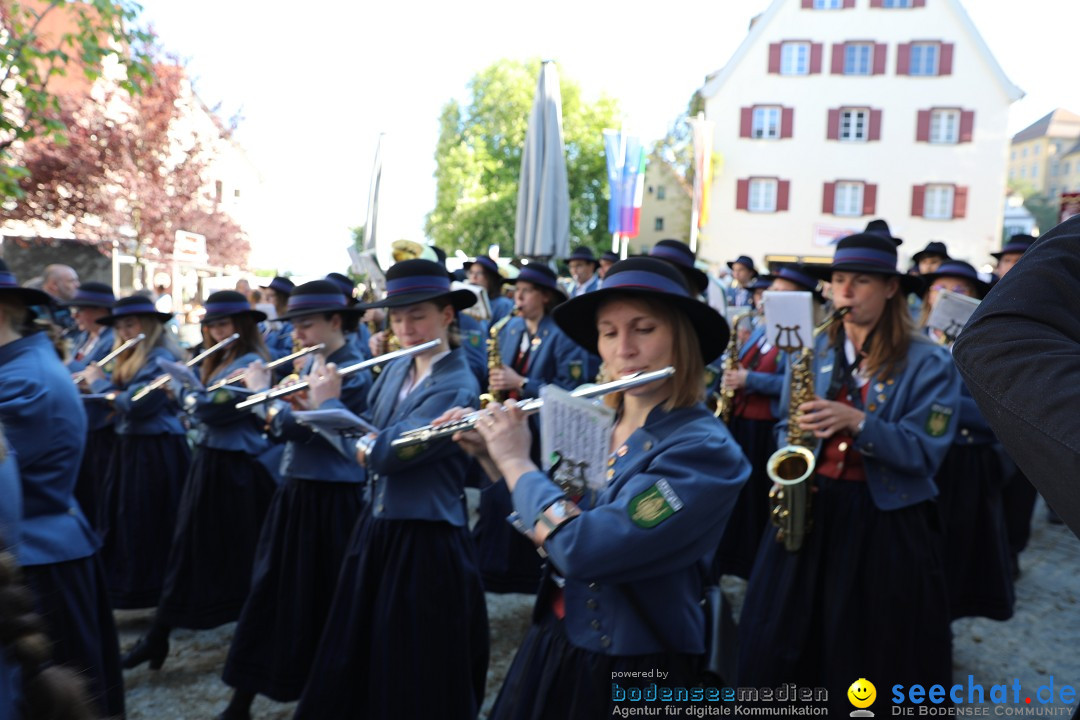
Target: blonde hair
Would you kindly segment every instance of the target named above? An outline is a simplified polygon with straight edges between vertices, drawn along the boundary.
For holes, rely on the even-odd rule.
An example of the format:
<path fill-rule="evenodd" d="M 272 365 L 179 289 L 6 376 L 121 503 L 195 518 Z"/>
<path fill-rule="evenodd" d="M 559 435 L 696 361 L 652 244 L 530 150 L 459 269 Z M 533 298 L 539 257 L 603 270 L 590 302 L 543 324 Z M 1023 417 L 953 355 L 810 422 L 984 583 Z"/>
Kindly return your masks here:
<path fill-rule="evenodd" d="M 692 406 L 703 401 L 705 394 L 704 380 L 705 366 L 696 330 L 687 316 L 661 297 L 627 293 L 617 293 L 604 300 L 597 308 L 597 315 L 602 308 L 614 302 L 633 302 L 641 305 L 660 322 L 670 327 L 672 335 L 672 366 L 676 369 L 672 380 L 672 393 L 662 406 L 665 411 Z M 622 403 L 622 392 L 605 395 L 604 401 L 609 407 L 618 408 Z M 609 374 L 606 367 L 601 367 L 599 382 L 609 382 L 616 379 Z"/>
<path fill-rule="evenodd" d="M 162 322 L 153 316 L 140 314 L 135 316 L 140 321 L 140 330 L 145 336 L 144 340 L 132 348 L 126 351 L 116 358 L 113 371 L 111 375 L 113 383 L 117 385 L 126 385 L 131 381 L 146 362 L 151 351 L 158 346 L 166 349 L 178 359 L 182 357 L 183 353 L 176 344 Z M 114 342 L 114 349 L 120 347 L 124 342 L 117 333 Z"/>
<path fill-rule="evenodd" d="M 205 384 L 221 368 L 226 366 L 239 357 L 250 352 L 254 352 L 265 362 L 269 360 L 269 353 L 260 333 L 257 324 L 252 316 L 246 313 L 229 316 L 233 323 L 234 331 L 239 334 L 237 340 L 223 350 L 213 354 L 203 360 L 200 367 L 201 381 Z M 204 324 L 202 328 L 203 345 L 205 349 L 211 347 L 215 344 L 210 334 L 208 327 Z"/>

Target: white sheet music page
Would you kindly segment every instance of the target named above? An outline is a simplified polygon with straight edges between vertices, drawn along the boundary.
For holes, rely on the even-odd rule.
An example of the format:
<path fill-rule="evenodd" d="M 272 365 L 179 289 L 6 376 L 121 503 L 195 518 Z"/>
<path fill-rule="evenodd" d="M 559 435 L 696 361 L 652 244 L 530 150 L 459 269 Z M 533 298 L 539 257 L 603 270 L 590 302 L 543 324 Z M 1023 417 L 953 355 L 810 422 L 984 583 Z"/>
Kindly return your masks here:
<path fill-rule="evenodd" d="M 813 301 L 811 292 L 790 292 L 766 291 L 764 295 L 766 338 L 768 343 L 787 352 L 795 352 L 804 347 L 813 347 Z"/>
<path fill-rule="evenodd" d="M 606 469 L 615 415 L 614 410 L 591 400 L 572 397 L 570 393 L 554 385 L 546 385 L 541 390 L 542 407 L 540 413 L 542 468 L 548 472 L 557 461 L 561 461 L 555 474 L 575 485 L 581 485 L 599 493 L 607 484 Z"/>

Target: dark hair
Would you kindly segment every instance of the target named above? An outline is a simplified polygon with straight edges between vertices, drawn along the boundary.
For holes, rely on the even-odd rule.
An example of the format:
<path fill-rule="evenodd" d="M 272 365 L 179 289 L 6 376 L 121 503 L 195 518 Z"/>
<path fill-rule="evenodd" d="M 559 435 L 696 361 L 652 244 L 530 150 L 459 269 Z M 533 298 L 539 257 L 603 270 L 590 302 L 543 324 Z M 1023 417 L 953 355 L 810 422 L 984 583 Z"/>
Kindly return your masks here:
<path fill-rule="evenodd" d="M 17 662 L 21 670 L 28 720 L 92 720 L 93 716 L 87 697 L 83 681 L 72 671 L 64 667 L 47 665 L 50 659 L 51 643 L 45 633 L 43 619 L 33 611 L 33 597 L 23 582 L 20 571 L 13 555 L 6 550 L 0 550 L 0 649 Z"/>
<path fill-rule="evenodd" d="M 884 310 L 869 339 L 867 351 L 861 363 L 860 372 L 867 377 L 886 379 L 894 376 L 905 366 L 909 349 L 914 336 L 914 325 L 907 302 L 907 296 L 900 288 L 886 303 Z M 829 329 L 830 345 L 836 347 L 842 323 L 834 323 Z M 887 283 L 891 277 L 883 277 Z"/>
<path fill-rule="evenodd" d="M 204 384 L 221 368 L 231 363 L 234 359 L 250 352 L 255 352 L 265 361 L 269 360 L 269 352 L 263 340 L 257 324 L 251 315 L 247 313 L 231 316 L 235 332 L 239 334 L 239 338 L 222 352 L 217 352 L 203 360 L 200 369 L 201 379 Z M 203 325 L 202 331 L 204 347 L 209 348 L 214 344 L 207 327 Z"/>

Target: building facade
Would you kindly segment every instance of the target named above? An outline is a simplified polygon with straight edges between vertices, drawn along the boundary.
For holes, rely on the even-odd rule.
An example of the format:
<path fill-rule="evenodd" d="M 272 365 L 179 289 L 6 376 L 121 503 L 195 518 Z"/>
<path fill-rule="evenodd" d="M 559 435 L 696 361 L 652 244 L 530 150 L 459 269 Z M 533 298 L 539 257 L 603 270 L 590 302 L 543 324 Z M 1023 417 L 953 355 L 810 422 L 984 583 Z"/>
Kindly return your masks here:
<path fill-rule="evenodd" d="M 1030 188 L 1043 197 L 1055 199 L 1063 192 L 1075 191 L 1080 173 L 1076 167 L 1076 147 L 1080 137 L 1080 116 L 1060 107 L 1013 136 L 1009 156 L 1008 177 L 1010 184 L 1019 189 Z"/>
<path fill-rule="evenodd" d="M 672 165 L 656 155 L 652 155 L 647 159 L 639 234 L 628 242 L 629 254 L 646 254 L 661 239 L 670 238 L 689 243 L 692 190 Z"/>
<path fill-rule="evenodd" d="M 727 66 L 708 78 L 702 90 L 708 118 L 716 122 L 714 145 L 725 161 L 713 184 L 709 222 L 702 231 L 702 254 L 707 257 L 786 255 L 802 257 L 831 256 L 836 238 L 861 230 L 871 218 L 886 218 L 896 236 L 904 238 L 901 255 L 909 257 L 931 240 L 946 240 L 953 255 L 981 264 L 1000 244 L 1006 180 L 1008 108 L 1023 95 L 1000 68 L 958 0 L 776 0 L 757 18 Z"/>

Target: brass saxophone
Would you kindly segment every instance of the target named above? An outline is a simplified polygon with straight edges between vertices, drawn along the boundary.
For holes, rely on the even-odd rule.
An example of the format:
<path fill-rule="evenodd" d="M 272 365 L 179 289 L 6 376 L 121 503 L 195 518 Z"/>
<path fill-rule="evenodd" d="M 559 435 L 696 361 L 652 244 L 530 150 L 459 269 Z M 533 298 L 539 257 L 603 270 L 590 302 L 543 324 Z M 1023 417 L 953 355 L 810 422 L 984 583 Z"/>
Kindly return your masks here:
<path fill-rule="evenodd" d="M 498 340 L 498 335 L 509 320 L 518 315 L 518 308 L 515 307 L 513 311 L 492 325 L 489 331 L 489 336 L 486 341 L 487 351 L 487 365 L 489 373 L 502 367 L 501 351 Z M 489 386 L 488 391 L 480 395 L 480 407 L 484 409 L 490 402 L 502 402 L 507 398 L 504 391 L 494 389 Z"/>
<path fill-rule="evenodd" d="M 811 479 L 817 466 L 813 449 L 817 442 L 812 432 L 803 431 L 800 427 L 801 412 L 797 408 L 815 398 L 813 358 L 813 347 L 803 347 L 797 350 L 790 367 L 788 418 L 786 445 L 773 453 L 767 463 L 767 473 L 774 486 L 768 494 L 772 505 L 771 520 L 777 528 L 776 540 L 783 543 L 786 551 L 795 552 L 801 549 L 805 536 L 812 529 L 811 502 Z M 813 331 L 814 338 L 849 312 L 850 308 L 840 308 Z"/>
<path fill-rule="evenodd" d="M 752 314 L 752 310 L 737 314 L 733 317 L 729 342 L 725 352 L 722 370 L 724 372 L 737 370 L 739 366 L 739 354 L 738 333 L 739 323 L 745 318 Z M 736 390 L 733 388 L 725 387 L 721 384 L 720 388 L 715 394 L 716 400 L 715 417 L 720 418 L 725 424 L 729 424 L 733 413 Z"/>

